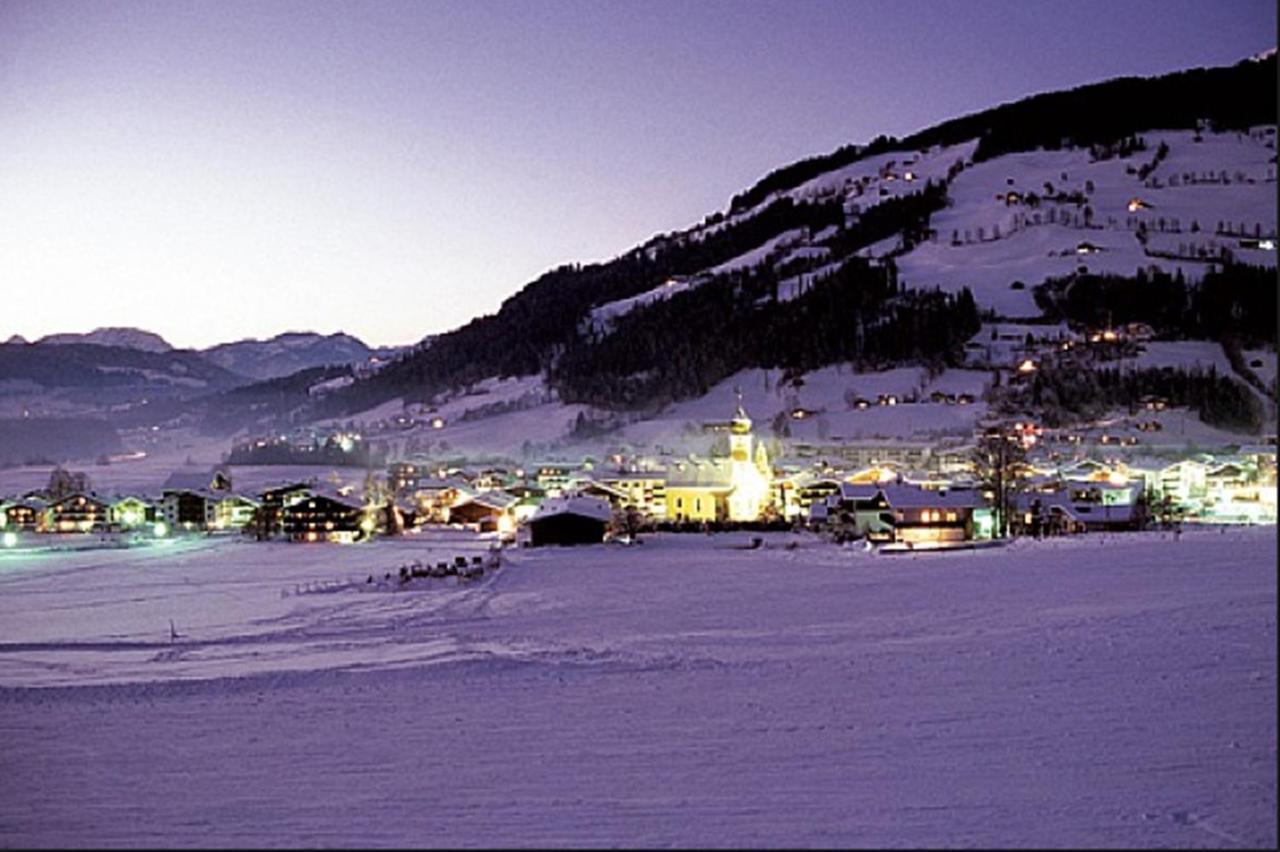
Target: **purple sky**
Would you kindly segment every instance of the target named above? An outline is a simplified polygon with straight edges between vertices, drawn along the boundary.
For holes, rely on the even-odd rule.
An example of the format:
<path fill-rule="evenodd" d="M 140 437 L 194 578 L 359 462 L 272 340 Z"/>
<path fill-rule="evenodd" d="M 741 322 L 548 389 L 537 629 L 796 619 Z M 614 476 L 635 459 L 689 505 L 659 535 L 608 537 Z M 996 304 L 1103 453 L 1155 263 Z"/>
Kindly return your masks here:
<path fill-rule="evenodd" d="M 903 135 L 946 119 L 1035 93 L 1106 79 L 1231 63 L 1276 45 L 1276 12 L 1273 0 L 999 0 L 712 2 L 511 0 L 506 2 L 41 2 L 0 2 L 0 295 L 0 338 L 128 324 L 157 332 L 183 347 L 293 330 L 346 331 L 375 344 L 407 343 L 489 312 L 539 273 L 564 262 L 609 259 L 655 234 L 695 223 L 774 167 L 882 133 Z"/>

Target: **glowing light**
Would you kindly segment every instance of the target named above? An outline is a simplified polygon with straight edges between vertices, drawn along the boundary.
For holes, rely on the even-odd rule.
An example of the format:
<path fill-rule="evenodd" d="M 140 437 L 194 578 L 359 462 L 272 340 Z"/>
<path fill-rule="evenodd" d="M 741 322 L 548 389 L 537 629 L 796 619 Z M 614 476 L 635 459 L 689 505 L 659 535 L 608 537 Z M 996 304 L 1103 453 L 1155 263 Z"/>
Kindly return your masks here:
<path fill-rule="evenodd" d="M 17 545 L 17 536 L 15 532 L 11 531 L 6 531 L 3 535 L 3 543 L 6 548 L 11 548 Z"/>
<path fill-rule="evenodd" d="M 1027 373 L 1034 372 L 1037 368 L 1034 362 L 1030 359 L 1025 359 L 1017 368 L 1020 373 Z"/>
<path fill-rule="evenodd" d="M 445 422 L 444 418 L 437 416 L 437 417 L 432 418 L 430 426 L 434 429 L 441 429 L 445 427 Z"/>
<path fill-rule="evenodd" d="M 162 521 L 160 522 L 156 522 L 153 526 L 153 535 L 157 538 L 164 538 L 168 533 L 168 525 Z"/>

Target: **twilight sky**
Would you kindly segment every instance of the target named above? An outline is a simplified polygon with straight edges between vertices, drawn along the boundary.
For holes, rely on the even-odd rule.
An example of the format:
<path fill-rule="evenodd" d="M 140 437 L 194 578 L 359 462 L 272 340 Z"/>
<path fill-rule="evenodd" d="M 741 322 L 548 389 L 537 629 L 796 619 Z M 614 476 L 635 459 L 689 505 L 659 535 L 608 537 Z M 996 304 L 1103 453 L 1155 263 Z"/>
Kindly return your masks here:
<path fill-rule="evenodd" d="M 290 330 L 347 331 L 375 345 L 408 343 L 496 310 L 503 299 L 552 266 L 614 257 L 655 234 L 694 224 L 774 167 L 884 133 L 901 136 L 949 118 L 1032 94 L 1106 79 L 1231 63 L 1276 45 L 1276 9 L 1273 0 L 788 0 L 532 0 L 241 2 L 0 1 L 0 339 L 128 324 L 160 333 L 176 346 L 197 346 Z"/>

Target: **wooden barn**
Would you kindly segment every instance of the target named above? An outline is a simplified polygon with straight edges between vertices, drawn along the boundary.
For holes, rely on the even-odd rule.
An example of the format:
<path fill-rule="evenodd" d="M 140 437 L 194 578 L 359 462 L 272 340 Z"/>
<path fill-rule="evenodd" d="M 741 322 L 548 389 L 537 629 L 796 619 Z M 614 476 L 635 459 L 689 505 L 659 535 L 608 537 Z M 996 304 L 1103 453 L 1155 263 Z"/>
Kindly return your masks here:
<path fill-rule="evenodd" d="M 607 500 L 583 496 L 545 500 L 529 521 L 531 546 L 597 544 L 603 541 L 612 517 L 612 511 Z"/>

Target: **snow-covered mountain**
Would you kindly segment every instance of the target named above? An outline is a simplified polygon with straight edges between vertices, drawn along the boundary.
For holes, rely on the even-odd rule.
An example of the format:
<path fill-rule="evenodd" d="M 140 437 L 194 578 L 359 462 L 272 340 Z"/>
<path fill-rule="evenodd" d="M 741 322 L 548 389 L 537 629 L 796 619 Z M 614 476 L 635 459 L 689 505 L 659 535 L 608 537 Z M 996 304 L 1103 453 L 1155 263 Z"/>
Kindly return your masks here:
<path fill-rule="evenodd" d="M 1113 303 L 1108 288 L 1137 286 L 1152 276 L 1174 276 L 1182 302 L 1165 304 L 1155 334 L 1174 341 L 1154 360 L 1129 357 L 1135 367 L 1213 368 L 1249 384 L 1267 406 L 1265 387 L 1274 365 L 1273 327 L 1250 326 L 1257 382 L 1242 374 L 1222 347 L 1223 325 L 1210 314 L 1270 315 L 1247 270 L 1276 268 L 1276 201 L 1275 52 L 1223 68 L 1195 69 L 1152 79 L 1125 78 L 1030 98 L 943 123 L 900 140 L 886 137 L 781 167 L 692 227 L 659 235 L 608 262 L 553 269 L 508 299 L 497 314 L 475 320 L 372 376 L 336 388 L 312 407 L 327 416 L 370 411 L 370 403 L 432 404 L 461 388 L 528 375 L 555 410 L 526 411 L 507 439 L 532 432 L 524 421 L 537 418 L 539 439 L 568 440 L 578 413 L 616 424 L 681 410 L 710 393 L 758 382 L 771 389 L 757 414 L 771 419 L 794 410 L 826 410 L 826 431 L 818 420 L 790 423 L 789 432 L 830 431 L 833 440 L 862 434 L 901 435 L 973 428 L 993 375 L 1018 365 L 1009 358 L 974 359 L 989 335 L 1042 338 L 1040 326 L 1067 329 L 1078 339 L 1087 325 L 1142 320 L 1173 291 L 1153 288 L 1147 304 Z M 820 399 L 815 387 L 917 396 L 956 395 L 929 378 L 940 367 L 956 374 L 973 406 L 937 419 L 913 405 L 909 414 L 849 414 L 845 399 Z M 1037 296 L 1052 281 L 1085 281 L 1105 296 L 1096 303 L 1065 298 L 1058 283 L 1053 316 Z M 777 388 L 810 383 L 797 405 Z M 509 431 L 474 418 L 466 422 L 488 435 Z M 451 423 L 431 437 L 461 445 Z M 664 441 L 683 430 L 682 419 L 661 430 Z M 623 431 L 638 437 L 650 430 L 632 425 Z M 850 376 L 829 381 L 824 369 Z"/>
<path fill-rule="evenodd" d="M 206 358 L 224 369 L 255 379 L 268 379 L 284 376 L 313 367 L 335 364 L 362 364 L 377 355 L 378 350 L 372 349 L 357 338 L 341 332 L 325 335 L 308 332 L 286 332 L 266 340 L 249 339 L 217 345 L 201 351 Z"/>
<path fill-rule="evenodd" d="M 131 327 L 101 327 L 87 333 L 62 333 L 47 335 L 38 339 L 37 344 L 87 344 L 118 347 L 156 353 L 170 352 L 174 347 L 158 334 Z"/>

